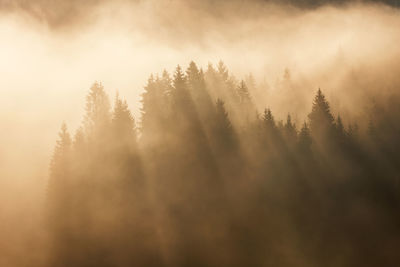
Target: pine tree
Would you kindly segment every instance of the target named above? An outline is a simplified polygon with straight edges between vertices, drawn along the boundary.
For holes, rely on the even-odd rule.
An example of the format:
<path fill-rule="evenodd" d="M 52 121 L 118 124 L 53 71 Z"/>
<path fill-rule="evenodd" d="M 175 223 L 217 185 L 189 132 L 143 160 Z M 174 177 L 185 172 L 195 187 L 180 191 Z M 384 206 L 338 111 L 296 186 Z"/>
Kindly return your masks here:
<path fill-rule="evenodd" d="M 245 81 L 245 83 L 248 87 L 250 91 L 254 92 L 256 89 L 256 82 L 254 77 L 252 73 L 250 73 L 246 76 Z"/>
<path fill-rule="evenodd" d="M 85 136 L 84 131 L 82 127 L 79 127 L 76 131 L 74 137 L 73 146 L 73 150 L 76 151 L 80 151 L 84 149 L 85 143 Z"/>
<path fill-rule="evenodd" d="M 209 121 L 213 119 L 215 111 L 212 99 L 207 90 L 203 71 L 198 69 L 195 63 L 192 61 L 189 66 L 186 72 L 187 80 L 189 89 L 199 117 L 206 133 L 208 136 L 211 135 L 211 126 Z"/>
<path fill-rule="evenodd" d="M 207 66 L 207 71 L 206 69 L 205 76 L 206 80 L 208 80 L 212 82 L 210 83 L 214 83 L 215 80 L 217 75 L 217 72 L 213 66 L 212 63 L 209 62 Z"/>
<path fill-rule="evenodd" d="M 356 142 L 358 140 L 359 136 L 359 128 L 357 124 L 355 123 L 353 124 L 349 124 L 347 132 L 347 136 L 350 141 L 352 142 Z"/>
<path fill-rule="evenodd" d="M 347 133 L 346 132 L 341 118 L 340 115 L 338 115 L 335 126 L 336 130 L 336 137 L 339 144 L 344 145 L 346 142 Z"/>
<path fill-rule="evenodd" d="M 186 71 L 187 79 L 187 80 L 189 84 L 192 88 L 194 90 L 196 90 L 198 87 L 203 86 L 204 79 L 200 76 L 200 72 L 195 62 L 191 61 Z"/>
<path fill-rule="evenodd" d="M 275 120 L 270 109 L 268 108 L 264 110 L 264 113 L 262 118 L 265 126 L 268 132 L 272 132 L 276 130 L 276 127 Z"/>
<path fill-rule="evenodd" d="M 319 89 L 314 99 L 311 112 L 308 116 L 310 123 L 310 128 L 312 136 L 322 143 L 326 141 L 331 139 L 334 131 L 334 119 L 331 113 L 329 104 L 326 99 L 321 90 Z"/>
<path fill-rule="evenodd" d="M 194 105 L 187 87 L 187 80 L 180 66 L 178 65 L 175 71 L 172 83 L 173 84 L 171 94 L 171 100 L 172 118 L 186 125 L 185 127 L 191 125 L 191 120 L 197 119 L 197 115 L 195 110 Z"/>
<path fill-rule="evenodd" d="M 283 129 L 283 135 L 287 144 L 290 146 L 293 146 L 296 142 L 297 138 L 297 134 L 296 125 L 292 122 L 290 114 L 288 114 L 286 122 Z"/>
<path fill-rule="evenodd" d="M 88 156 L 88 148 L 84 131 L 82 127 L 79 127 L 76 131 L 73 142 L 72 147 L 73 169 L 75 179 L 77 180 L 79 179 L 78 177 L 84 176 L 84 174 L 87 168 L 87 163 L 89 159 Z"/>
<path fill-rule="evenodd" d="M 235 138 L 235 134 L 231 123 L 225 108 L 223 100 L 217 99 L 216 104 L 216 118 L 215 125 L 217 141 L 219 147 L 226 152 L 235 149 L 236 143 Z"/>
<path fill-rule="evenodd" d="M 69 249 L 64 245 L 69 239 L 71 232 L 71 224 L 70 226 L 72 207 L 72 202 L 74 199 L 72 193 L 71 180 L 72 176 L 71 169 L 71 139 L 65 123 L 63 123 L 59 133 L 59 137 L 56 143 L 50 165 L 50 176 L 47 190 L 48 226 L 50 230 L 53 251 L 52 256 L 54 261 L 64 257 L 64 253 Z"/>
<path fill-rule="evenodd" d="M 110 108 L 110 104 L 109 99 L 106 93 L 105 93 L 103 85 L 101 83 L 95 82 L 90 89 L 88 94 L 86 98 L 86 114 L 84 118 L 84 129 L 87 136 L 91 141 L 95 140 L 99 141 L 104 139 L 107 135 L 107 131 L 109 127 L 111 119 Z"/>
<path fill-rule="evenodd" d="M 68 182 L 67 180 L 69 177 L 70 167 L 71 139 L 69 134 L 65 123 L 63 123 L 60 130 L 58 139 L 55 146 L 50 166 L 49 194 L 49 195 L 54 196 L 61 192 L 58 190 L 62 190 L 64 185 Z"/>
<path fill-rule="evenodd" d="M 237 88 L 237 92 L 241 103 L 245 105 L 249 104 L 251 101 L 251 97 L 247 87 L 244 81 L 242 80 Z"/>
<path fill-rule="evenodd" d="M 192 96 L 195 103 L 199 109 L 199 112 L 203 113 L 207 111 L 212 108 L 212 103 L 211 98 L 206 89 L 206 85 L 203 71 L 198 69 L 196 64 L 192 60 L 186 72 L 187 82 Z"/>
<path fill-rule="evenodd" d="M 155 80 L 153 74 L 151 74 L 147 81 L 147 83 L 141 96 L 142 96 L 141 103 L 142 104 L 141 111 L 141 115 L 142 133 L 155 127 L 151 124 L 155 124 L 154 120 L 153 122 L 153 118 L 157 112 L 157 108 L 158 108 L 156 99 L 157 97 L 157 90 Z"/>
<path fill-rule="evenodd" d="M 229 73 L 225 65 L 221 59 L 218 63 L 217 70 L 218 68 L 218 73 L 223 82 L 227 82 L 229 77 Z"/>
<path fill-rule="evenodd" d="M 141 130 L 143 142 L 147 145 L 151 143 L 156 144 L 156 140 L 161 139 L 165 132 L 165 127 L 167 127 L 167 119 L 171 112 L 170 99 L 172 90 L 171 79 L 167 71 L 164 70 L 161 78 L 151 75 L 148 80 L 143 92 L 141 102 L 142 105 L 141 110 Z"/>
<path fill-rule="evenodd" d="M 176 68 L 174 75 L 173 84 L 173 88 L 174 86 L 175 91 L 185 90 L 186 88 L 186 78 L 183 72 L 181 67 L 178 65 Z"/>
<path fill-rule="evenodd" d="M 113 134 L 114 140 L 122 145 L 127 145 L 132 144 L 136 142 L 136 134 L 135 123 L 132 115 L 129 109 L 126 101 L 121 100 L 117 93 L 115 100 L 114 108 L 112 116 L 112 122 Z"/>
<path fill-rule="evenodd" d="M 305 121 L 299 133 L 298 142 L 298 144 L 300 152 L 306 154 L 311 152 L 311 148 L 312 140 L 309 128 L 306 122 Z"/>
<path fill-rule="evenodd" d="M 343 134 L 344 136 L 345 131 L 342 120 L 339 114 L 336 121 L 336 127 L 338 134 Z"/>

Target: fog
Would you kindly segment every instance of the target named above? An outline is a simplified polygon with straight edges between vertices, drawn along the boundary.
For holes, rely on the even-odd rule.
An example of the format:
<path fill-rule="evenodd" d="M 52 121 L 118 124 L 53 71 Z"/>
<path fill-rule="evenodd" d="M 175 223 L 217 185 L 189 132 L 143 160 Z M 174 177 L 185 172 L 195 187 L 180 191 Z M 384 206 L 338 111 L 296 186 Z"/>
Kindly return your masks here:
<path fill-rule="evenodd" d="M 341 115 L 346 126 L 357 121 L 361 129 L 366 131 L 373 103 L 384 103 L 399 93 L 400 78 L 397 72 L 400 67 L 400 14 L 396 1 L 300 1 L 129 1 L 14 1 L 0 0 L 0 122 L 2 126 L 0 139 L 0 266 L 45 266 L 50 250 L 46 242 L 47 232 L 45 225 L 45 199 L 49 176 L 49 165 L 60 126 L 65 121 L 72 136 L 81 124 L 85 109 L 85 99 L 94 81 L 101 82 L 112 102 L 117 92 L 127 102 L 139 129 L 141 125 L 141 95 L 151 73 L 162 75 L 164 68 L 172 75 L 178 63 L 185 71 L 192 60 L 206 72 L 209 62 L 216 66 L 221 59 L 237 80 L 246 79 L 250 73 L 254 76 L 258 90 L 252 92 L 254 105 L 261 115 L 265 108 L 271 108 L 276 120 L 286 120 L 286 114 L 290 113 L 299 130 L 310 112 L 314 95 L 320 87 L 329 102 L 334 116 Z M 223 99 L 235 127 L 236 116 L 229 99 Z M 213 102 L 222 95 L 210 92 Z"/>

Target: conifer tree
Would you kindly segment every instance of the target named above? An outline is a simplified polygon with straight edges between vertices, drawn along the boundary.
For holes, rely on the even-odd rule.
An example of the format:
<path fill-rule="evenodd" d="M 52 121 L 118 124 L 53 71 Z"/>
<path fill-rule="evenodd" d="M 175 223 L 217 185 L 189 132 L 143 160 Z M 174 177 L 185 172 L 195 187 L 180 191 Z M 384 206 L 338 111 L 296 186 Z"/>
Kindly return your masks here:
<path fill-rule="evenodd" d="M 334 119 L 331 113 L 329 104 L 326 99 L 321 90 L 319 89 L 314 99 L 311 112 L 308 116 L 310 123 L 310 128 L 312 136 L 322 143 L 326 141 L 331 139 L 334 132 Z"/>
<path fill-rule="evenodd" d="M 205 79 L 209 81 L 210 81 L 211 84 L 214 84 L 216 79 L 217 73 L 217 72 L 213 66 L 212 63 L 209 62 L 207 66 L 207 68 L 205 74 Z"/>
<path fill-rule="evenodd" d="M 283 135 L 287 144 L 290 146 L 292 146 L 296 143 L 297 139 L 297 133 L 296 126 L 292 121 L 290 114 L 288 114 L 287 117 L 287 119 L 283 129 Z"/>
<path fill-rule="evenodd" d="M 74 136 L 73 145 L 73 150 L 76 151 L 82 151 L 84 149 L 85 143 L 85 136 L 84 131 L 82 127 L 79 127 L 76 131 Z"/>
<path fill-rule="evenodd" d="M 91 87 L 88 94 L 86 98 L 86 114 L 84 118 L 84 129 L 87 136 L 91 141 L 96 140 L 103 140 L 106 138 L 110 123 L 111 119 L 110 108 L 110 104 L 109 99 L 106 93 L 105 93 L 103 85 L 101 83 L 95 82 Z"/>
<path fill-rule="evenodd" d="M 346 141 L 347 134 L 345 129 L 341 118 L 340 115 L 338 115 L 335 126 L 336 130 L 336 137 L 339 144 L 343 145 L 347 142 Z"/>
<path fill-rule="evenodd" d="M 221 59 L 218 63 L 217 70 L 218 68 L 218 73 L 221 78 L 223 82 L 227 82 L 229 77 L 229 73 L 225 65 Z"/>
<path fill-rule="evenodd" d="M 186 88 L 186 78 L 183 72 L 181 67 L 178 65 L 176 68 L 174 75 L 173 84 L 173 88 L 174 86 L 175 91 L 185 90 Z"/>
<path fill-rule="evenodd" d="M 265 126 L 268 132 L 272 132 L 276 130 L 276 127 L 275 120 L 270 109 L 268 108 L 264 110 L 264 113 L 262 118 Z"/>
<path fill-rule="evenodd" d="M 164 70 L 162 74 L 161 78 L 157 79 L 157 80 L 160 84 L 161 95 L 166 96 L 170 95 L 171 94 L 172 86 L 172 80 L 169 73 L 165 70 Z"/>
<path fill-rule="evenodd" d="M 350 141 L 355 142 L 357 139 L 358 141 L 359 135 L 359 128 L 357 124 L 358 123 L 353 123 L 355 124 L 349 124 L 347 132 L 347 135 Z"/>
<path fill-rule="evenodd" d="M 186 72 L 188 85 L 192 95 L 193 100 L 199 109 L 199 113 L 205 113 L 209 112 L 212 107 L 212 103 L 211 98 L 206 89 L 206 85 L 203 71 L 198 69 L 196 64 L 192 60 Z"/>
<path fill-rule="evenodd" d="M 248 87 L 250 91 L 254 92 L 256 89 L 256 82 L 254 77 L 252 73 L 250 73 L 246 76 L 245 81 L 245 83 Z"/>
<path fill-rule="evenodd" d="M 136 134 L 135 123 L 132 115 L 128 107 L 127 102 L 120 99 L 118 93 L 116 96 L 112 118 L 112 122 L 113 134 L 114 140 L 122 145 L 129 146 L 136 142 Z"/>
<path fill-rule="evenodd" d="M 162 77 L 155 77 L 152 74 L 149 78 L 143 92 L 141 102 L 142 105 L 141 110 L 141 127 L 142 139 L 145 144 L 154 143 L 161 138 L 165 132 L 165 128 L 167 125 L 167 120 L 171 111 L 171 107 L 169 102 L 172 90 L 171 79 L 167 71 L 163 70 Z"/>
<path fill-rule="evenodd" d="M 154 121 L 153 121 L 155 116 L 156 116 L 158 110 L 157 109 L 158 107 L 156 99 L 158 95 L 156 94 L 158 94 L 155 81 L 153 74 L 151 74 L 147 81 L 147 83 L 141 96 L 142 96 L 141 103 L 142 104 L 141 111 L 141 115 L 142 133 L 155 127 L 156 122 Z"/>
<path fill-rule="evenodd" d="M 197 68 L 196 64 L 192 61 L 189 66 L 186 72 L 187 79 L 188 85 L 197 113 L 202 124 L 205 132 L 207 136 L 211 136 L 211 129 L 212 125 L 209 123 L 213 118 L 215 114 L 215 111 L 212 99 L 207 90 L 206 85 L 204 74 L 202 70 Z"/>
<path fill-rule="evenodd" d="M 244 81 L 242 80 L 237 88 L 237 92 L 241 103 L 244 105 L 246 105 L 250 104 L 251 100 L 251 97 L 247 87 Z"/>
<path fill-rule="evenodd" d="M 49 195 L 57 195 L 63 187 L 68 181 L 70 173 L 70 167 L 71 139 L 69 134 L 65 123 L 63 123 L 60 130 L 58 139 L 55 146 L 52 159 L 50 165 Z"/>
<path fill-rule="evenodd" d="M 88 166 L 87 165 L 89 159 L 88 150 L 86 139 L 86 137 L 84 133 L 83 127 L 79 127 L 76 131 L 73 142 L 72 147 L 72 154 L 73 162 L 72 160 L 73 169 L 73 173 L 75 182 L 77 181 L 84 176 Z"/>
<path fill-rule="evenodd" d="M 336 121 L 336 127 L 338 134 L 343 135 L 345 134 L 345 131 L 342 120 L 339 114 Z"/>
<path fill-rule="evenodd" d="M 227 112 L 226 112 L 223 101 L 219 99 L 217 99 L 216 104 L 216 119 L 215 123 L 217 140 L 217 144 L 224 152 L 232 151 L 236 149 L 236 145 L 235 134 Z"/>
<path fill-rule="evenodd" d="M 64 259 L 67 254 L 68 248 L 65 244 L 69 240 L 71 233 L 71 226 L 70 224 L 72 211 L 72 203 L 73 199 L 71 183 L 72 174 L 71 169 L 71 139 L 65 123 L 63 123 L 60 130 L 58 139 L 56 143 L 50 165 L 50 176 L 47 189 L 48 225 L 50 230 L 52 245 L 52 255 L 54 262 L 60 259 Z"/>
<path fill-rule="evenodd" d="M 312 140 L 309 128 L 306 122 L 305 121 L 299 133 L 298 142 L 298 144 L 300 152 L 305 154 L 306 155 L 310 153 L 311 152 L 311 148 Z"/>
<path fill-rule="evenodd" d="M 204 81 L 205 80 L 201 78 L 199 69 L 198 68 L 194 61 L 189 62 L 189 66 L 186 71 L 187 78 L 188 82 L 193 89 L 194 89 L 201 86 Z"/>

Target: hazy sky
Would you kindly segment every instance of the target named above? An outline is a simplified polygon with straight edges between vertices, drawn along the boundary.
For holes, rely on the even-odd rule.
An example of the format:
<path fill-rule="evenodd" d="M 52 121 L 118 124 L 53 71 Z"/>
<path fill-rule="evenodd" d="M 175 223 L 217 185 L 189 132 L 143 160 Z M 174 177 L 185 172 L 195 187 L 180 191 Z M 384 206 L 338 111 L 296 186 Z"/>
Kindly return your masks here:
<path fill-rule="evenodd" d="M 400 38 L 400 10 L 381 4 L 363 4 L 356 0 L 354 4 L 319 5 L 322 1 L 302 1 L 301 8 L 262 1 L 122 1 L 48 1 L 44 0 L 28 1 L 10 1 L 0 0 L 0 121 L 2 128 L 0 135 L 0 172 L 2 183 L 24 186 L 45 182 L 49 158 L 62 121 L 67 122 L 73 132 L 79 124 L 84 111 L 85 96 L 93 81 L 101 81 L 112 99 L 117 89 L 121 96 L 125 97 L 137 118 L 141 91 L 150 73 L 160 72 L 165 68 L 170 71 L 178 64 L 185 66 L 193 59 L 204 68 L 209 61 L 215 63 L 222 59 L 240 78 L 252 70 L 258 79 L 266 79 L 272 86 L 287 66 L 292 71 L 295 78 L 307 81 L 311 93 L 319 86 L 329 91 L 350 69 L 365 68 L 369 69 L 387 64 L 398 59 Z M 22 169 L 17 167 L 23 162 L 26 167 Z"/>

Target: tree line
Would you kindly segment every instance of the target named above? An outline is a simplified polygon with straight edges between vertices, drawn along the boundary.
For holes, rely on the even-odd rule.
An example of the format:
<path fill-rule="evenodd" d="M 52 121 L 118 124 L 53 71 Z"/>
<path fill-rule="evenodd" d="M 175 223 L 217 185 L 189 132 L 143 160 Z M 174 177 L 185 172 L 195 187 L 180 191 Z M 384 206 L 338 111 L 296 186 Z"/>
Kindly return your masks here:
<path fill-rule="evenodd" d="M 47 220 L 49 232 L 50 266 L 340 266 L 373 266 L 390 265 L 400 261 L 394 249 L 399 239 L 399 171 L 400 131 L 398 98 L 384 105 L 375 104 L 371 109 L 371 115 L 360 122 L 368 125 L 367 130 L 360 130 L 356 121 L 344 126 L 342 118 L 332 113 L 328 101 L 320 88 L 316 92 L 309 115 L 301 124 L 297 125 L 290 113 L 285 120 L 277 120 L 269 108 L 259 112 L 254 103 L 255 81 L 238 81 L 221 61 L 215 66 L 209 64 L 205 72 L 192 61 L 185 71 L 178 65 L 172 76 L 167 72 L 150 76 L 142 94 L 140 124 L 133 116 L 125 101 L 117 94 L 112 105 L 101 83 L 93 83 L 86 98 L 86 111 L 82 124 L 72 137 L 64 123 L 61 128 L 50 165 L 50 175 L 47 193 Z"/>

